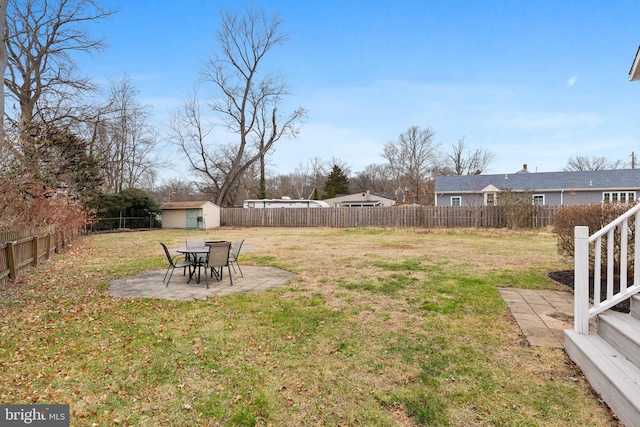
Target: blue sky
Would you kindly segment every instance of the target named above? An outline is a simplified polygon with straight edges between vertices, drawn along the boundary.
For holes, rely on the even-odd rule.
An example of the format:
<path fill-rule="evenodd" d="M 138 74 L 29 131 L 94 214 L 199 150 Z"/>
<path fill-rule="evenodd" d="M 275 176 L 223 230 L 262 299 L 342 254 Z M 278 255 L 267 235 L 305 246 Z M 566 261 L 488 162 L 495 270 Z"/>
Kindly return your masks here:
<path fill-rule="evenodd" d="M 640 42 L 638 1 L 477 1 L 277 0 L 247 3 L 281 15 L 288 41 L 270 54 L 265 66 L 286 76 L 292 92 L 282 109 L 307 108 L 308 118 L 297 140 L 281 141 L 270 159 L 272 173 L 288 173 L 313 157 L 341 159 L 354 173 L 373 163 L 385 163 L 381 155 L 385 143 L 393 141 L 411 126 L 429 127 L 436 133 L 435 140 L 447 151 L 463 137 L 468 147 L 488 149 L 496 154 L 488 173 L 513 173 L 527 163 L 530 171 L 560 171 L 572 156 L 602 156 L 629 162 L 632 151 L 640 156 L 640 121 L 638 117 L 640 82 L 628 82 L 628 73 Z M 121 10 L 94 30 L 107 39 L 108 49 L 78 62 L 84 73 L 101 82 L 128 75 L 139 90 L 139 101 L 153 106 L 155 123 L 166 124 L 169 113 L 193 92 L 201 65 L 212 54 L 221 10 L 242 11 L 245 4 L 239 1 L 175 0 L 107 0 L 102 3 Z M 167 147 L 177 167 L 161 176 L 183 178 L 188 175 L 177 150 Z"/>

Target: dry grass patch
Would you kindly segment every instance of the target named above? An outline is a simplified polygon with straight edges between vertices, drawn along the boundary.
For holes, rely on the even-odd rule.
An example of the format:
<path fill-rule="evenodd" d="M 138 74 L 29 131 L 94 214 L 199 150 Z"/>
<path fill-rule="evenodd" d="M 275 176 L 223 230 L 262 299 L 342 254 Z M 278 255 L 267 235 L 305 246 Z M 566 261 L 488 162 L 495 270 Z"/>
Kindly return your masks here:
<path fill-rule="evenodd" d="M 366 425 L 370 426 L 421 425 L 578 425 L 617 425 L 561 350 L 529 347 L 496 290 L 500 287 L 557 288 L 545 275 L 548 271 L 566 269 L 568 264 L 557 256 L 554 235 L 545 231 L 383 229 L 270 229 L 256 228 L 207 231 L 170 230 L 92 236 L 21 281 L 0 289 L 0 400 L 6 403 L 71 403 L 74 425 L 263 425 Z M 241 254 L 240 264 L 277 266 L 296 273 L 297 277 L 278 290 L 197 301 L 128 300 L 108 296 L 108 280 L 162 267 L 166 264 L 159 242 L 175 248 L 192 236 L 231 240 L 244 236 L 247 250 Z"/>

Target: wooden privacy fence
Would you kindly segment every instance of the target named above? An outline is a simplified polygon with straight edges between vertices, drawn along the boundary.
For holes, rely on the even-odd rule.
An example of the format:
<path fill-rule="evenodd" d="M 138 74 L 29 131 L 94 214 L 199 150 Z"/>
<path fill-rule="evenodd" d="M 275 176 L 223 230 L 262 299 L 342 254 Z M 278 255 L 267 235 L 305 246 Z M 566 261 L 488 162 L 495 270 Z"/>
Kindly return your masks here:
<path fill-rule="evenodd" d="M 49 226 L 10 232 L 0 232 L 0 269 L 0 283 L 4 283 L 9 279 L 14 279 L 30 267 L 36 266 L 43 260 L 49 259 L 53 252 L 59 253 L 80 235 L 81 230 L 76 228 L 59 229 L 55 226 Z"/>
<path fill-rule="evenodd" d="M 221 208 L 221 225 L 226 226 L 251 227 L 414 227 L 476 227 L 499 228 L 510 226 L 516 221 L 518 227 L 544 227 L 552 225 L 554 216 L 562 207 L 551 207 L 547 206 L 533 207 L 524 215 L 516 215 L 506 206 L 460 207 L 429 207 L 420 206 L 412 207 L 296 208 Z"/>

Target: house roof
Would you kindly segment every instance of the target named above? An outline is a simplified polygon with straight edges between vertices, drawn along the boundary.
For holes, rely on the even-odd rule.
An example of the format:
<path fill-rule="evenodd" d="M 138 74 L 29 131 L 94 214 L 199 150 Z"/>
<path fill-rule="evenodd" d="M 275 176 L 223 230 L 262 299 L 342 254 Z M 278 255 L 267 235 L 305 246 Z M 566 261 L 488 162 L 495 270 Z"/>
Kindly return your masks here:
<path fill-rule="evenodd" d="M 586 191 L 593 190 L 612 190 L 640 189 L 640 169 L 619 169 L 615 170 L 557 172 L 541 172 L 521 174 L 470 175 L 452 176 L 435 176 L 435 192 L 459 193 L 466 192 L 480 193 L 488 186 L 492 185 L 501 190 L 510 189 L 516 191 L 545 191 L 578 190 Z"/>
<path fill-rule="evenodd" d="M 179 209 L 191 209 L 200 208 L 207 204 L 213 202 L 207 201 L 184 201 L 182 202 L 168 202 L 164 203 L 161 207 L 162 210 Z"/>
<path fill-rule="evenodd" d="M 639 46 L 633 63 L 629 72 L 629 80 L 633 81 L 640 80 L 640 46 Z"/>
<path fill-rule="evenodd" d="M 368 200 L 371 201 L 378 201 L 382 200 L 395 201 L 394 198 L 382 195 L 365 191 L 351 194 L 347 194 L 339 195 L 335 197 L 329 199 L 325 199 L 326 202 L 330 204 L 336 203 L 353 202 L 360 202 Z"/>

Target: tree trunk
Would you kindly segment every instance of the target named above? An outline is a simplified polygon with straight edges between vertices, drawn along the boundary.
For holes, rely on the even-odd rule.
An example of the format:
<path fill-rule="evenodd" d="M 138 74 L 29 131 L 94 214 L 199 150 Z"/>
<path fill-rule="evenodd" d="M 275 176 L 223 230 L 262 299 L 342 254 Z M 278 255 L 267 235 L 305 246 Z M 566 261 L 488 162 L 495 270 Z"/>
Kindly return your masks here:
<path fill-rule="evenodd" d="M 0 34 L 2 34 L 2 43 L 0 43 L 0 72 L 3 77 L 8 64 L 8 58 L 6 44 L 6 15 L 8 3 L 8 0 L 0 0 Z M 5 108 L 4 85 L 4 77 L 3 80 L 3 89 L 0 93 L 0 141 L 4 141 L 4 116 Z"/>

